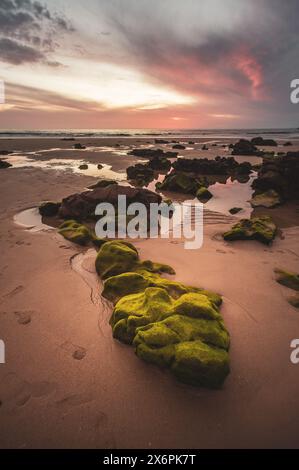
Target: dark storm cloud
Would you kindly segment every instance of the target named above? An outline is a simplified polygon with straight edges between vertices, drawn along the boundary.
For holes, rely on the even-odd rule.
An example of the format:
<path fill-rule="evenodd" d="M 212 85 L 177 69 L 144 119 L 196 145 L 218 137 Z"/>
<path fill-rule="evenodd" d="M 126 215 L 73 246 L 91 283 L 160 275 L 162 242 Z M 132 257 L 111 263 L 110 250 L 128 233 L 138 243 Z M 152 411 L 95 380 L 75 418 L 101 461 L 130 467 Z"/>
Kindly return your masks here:
<path fill-rule="evenodd" d="M 11 39 L 7 38 L 0 38 L 0 57 L 2 61 L 10 63 L 16 65 L 18 65 L 25 62 L 30 63 L 37 62 L 45 59 L 45 56 L 40 52 L 32 47 L 19 43 Z"/>
<path fill-rule="evenodd" d="M 51 13 L 45 5 L 37 1 L 29 0 L 1 0 L 0 7 L 0 38 L 2 46 L 0 50 L 0 59 L 1 61 L 16 65 L 24 63 L 43 62 L 47 63 L 46 57 L 48 52 L 53 52 L 57 46 L 54 42 L 53 38 L 60 34 L 75 31 L 67 19 L 56 13 Z M 3 47 L 7 44 L 7 48 Z"/>

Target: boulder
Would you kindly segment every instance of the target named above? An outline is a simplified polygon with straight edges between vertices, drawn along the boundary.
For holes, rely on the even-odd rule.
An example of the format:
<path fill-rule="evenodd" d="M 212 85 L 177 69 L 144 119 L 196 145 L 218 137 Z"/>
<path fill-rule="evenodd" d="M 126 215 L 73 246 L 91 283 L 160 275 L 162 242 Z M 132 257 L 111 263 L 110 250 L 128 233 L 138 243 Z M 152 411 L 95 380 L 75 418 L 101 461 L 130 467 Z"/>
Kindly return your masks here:
<path fill-rule="evenodd" d="M 162 139 L 156 139 L 154 140 L 155 144 L 168 144 L 169 142 L 169 141 Z"/>
<path fill-rule="evenodd" d="M 234 207 L 230 209 L 229 208 L 229 212 L 234 215 L 235 214 L 240 213 L 238 212 L 242 211 L 242 208 L 238 207 Z"/>
<path fill-rule="evenodd" d="M 176 144 L 172 146 L 173 149 L 184 150 L 186 147 L 184 145 L 180 144 Z"/>
<path fill-rule="evenodd" d="M 8 162 L 8 161 L 0 159 L 0 169 L 5 169 L 13 166 Z"/>
<path fill-rule="evenodd" d="M 80 149 L 78 150 L 85 149 L 86 149 L 86 147 L 80 143 L 75 143 L 73 146 L 74 149 Z"/>
<path fill-rule="evenodd" d="M 275 207 L 281 204 L 281 199 L 279 194 L 274 190 L 268 190 L 265 192 L 254 195 L 254 197 L 250 200 L 250 204 L 254 207 L 263 207 L 270 208 Z"/>
<path fill-rule="evenodd" d="M 287 271 L 280 269 L 276 269 L 274 270 L 275 274 L 275 278 L 276 282 L 277 282 L 284 286 L 294 290 L 299 291 L 299 274 L 297 273 Z"/>
<path fill-rule="evenodd" d="M 137 188 L 133 188 L 129 186 L 123 186 L 116 184 L 111 184 L 105 187 L 98 187 L 92 190 L 74 194 L 63 199 L 59 211 L 60 217 L 67 219 L 77 219 L 81 221 L 95 218 L 95 209 L 97 205 L 102 202 L 106 202 L 110 203 L 115 207 L 117 207 L 118 201 L 118 196 L 125 195 L 127 199 L 127 204 L 130 204 L 134 202 L 141 202 L 149 209 L 151 203 L 160 203 L 162 200 L 161 196 L 153 192 L 146 189 Z"/>
<path fill-rule="evenodd" d="M 88 169 L 88 164 L 80 164 L 79 167 L 80 170 L 84 170 Z"/>
<path fill-rule="evenodd" d="M 118 184 L 117 181 L 108 179 L 102 179 L 87 187 L 90 189 L 100 188 L 104 188 L 111 185 L 116 185 Z"/>
<path fill-rule="evenodd" d="M 167 159 L 163 157 L 164 158 L 154 158 L 149 161 L 147 166 L 153 170 L 156 171 L 169 171 L 171 167 L 171 163 L 170 160 Z"/>
<path fill-rule="evenodd" d="M 240 139 L 237 143 L 233 144 L 231 144 L 232 151 L 232 155 L 256 156 L 260 156 L 264 153 L 257 149 L 257 148 L 251 141 L 244 139 Z"/>
<path fill-rule="evenodd" d="M 204 186 L 203 186 L 199 188 L 196 193 L 196 197 L 201 201 L 207 201 L 213 197 L 212 193 Z"/>
<path fill-rule="evenodd" d="M 154 158 L 176 158 L 178 154 L 177 152 L 165 152 L 161 149 L 133 149 L 132 151 L 128 152 L 128 155 L 131 155 L 143 158 L 151 159 Z"/>
<path fill-rule="evenodd" d="M 251 139 L 251 143 L 256 146 L 276 146 L 278 145 L 276 141 L 272 139 L 265 139 L 261 137 L 256 137 Z"/>
<path fill-rule="evenodd" d="M 156 183 L 156 190 L 164 190 L 189 194 L 196 195 L 197 191 L 202 185 L 200 181 L 192 176 L 177 172 L 173 172 L 168 175 L 166 175 L 165 179 L 161 182 Z"/>
<path fill-rule="evenodd" d="M 218 156 L 213 160 L 205 158 L 197 158 L 191 159 L 181 158 L 175 161 L 172 166 L 175 170 L 187 172 L 191 172 L 196 174 L 207 175 L 249 175 L 252 169 L 252 165 L 248 162 L 244 162 L 240 164 L 232 157 L 227 158 Z"/>
<path fill-rule="evenodd" d="M 42 216 L 51 217 L 56 216 L 58 213 L 61 203 L 59 202 L 55 202 L 48 201 L 41 203 L 41 205 L 39 207 L 39 212 Z"/>
<path fill-rule="evenodd" d="M 222 318 L 216 306 L 205 296 L 199 293 L 184 294 L 177 300 L 172 299 L 164 289 L 153 287 L 148 287 L 142 292 L 125 296 L 118 301 L 115 307 L 110 321 L 114 337 L 125 343 L 134 344 L 137 356 L 146 361 L 162 367 L 168 368 L 179 380 L 192 385 L 214 388 L 220 387 L 229 372 L 229 359 L 228 355 L 229 343 L 229 335 L 224 326 Z"/>
<path fill-rule="evenodd" d="M 95 264 L 96 270 L 99 276 L 103 279 L 130 271 L 137 265 L 139 258 L 136 248 L 132 244 L 128 242 L 115 240 L 106 242 L 100 249 L 97 255 Z"/>
<path fill-rule="evenodd" d="M 101 164 L 97 164 L 97 167 L 99 170 L 103 169 L 103 165 Z"/>
<path fill-rule="evenodd" d="M 99 247 L 105 243 L 106 243 L 106 240 L 97 238 L 95 234 L 86 226 L 79 223 L 75 220 L 68 220 L 61 224 L 57 232 L 62 235 L 66 239 L 74 243 L 84 246 L 88 245 L 90 243 L 97 247 Z"/>
<path fill-rule="evenodd" d="M 223 234 L 223 238 L 227 241 L 244 240 L 256 240 L 268 245 L 273 241 L 276 235 L 277 231 L 277 227 L 269 216 L 262 216 L 249 219 L 242 219 L 236 224 L 228 231 Z"/>
<path fill-rule="evenodd" d="M 138 163 L 137 165 L 131 166 L 126 169 L 127 177 L 128 179 L 133 180 L 140 183 L 140 187 L 147 184 L 154 179 L 154 173 L 153 169 L 146 165 L 145 165 Z"/>
<path fill-rule="evenodd" d="M 287 147 L 288 146 L 292 146 L 293 145 L 292 142 L 288 141 L 284 143 L 283 146 Z"/>
<path fill-rule="evenodd" d="M 262 193 L 268 190 L 275 190 L 279 195 L 282 201 L 293 200 L 299 200 L 299 187 L 298 183 L 299 179 L 299 152 L 287 152 L 287 154 L 262 161 L 264 162 L 259 170 L 258 176 L 253 182 L 252 186 L 256 191 L 256 193 Z"/>

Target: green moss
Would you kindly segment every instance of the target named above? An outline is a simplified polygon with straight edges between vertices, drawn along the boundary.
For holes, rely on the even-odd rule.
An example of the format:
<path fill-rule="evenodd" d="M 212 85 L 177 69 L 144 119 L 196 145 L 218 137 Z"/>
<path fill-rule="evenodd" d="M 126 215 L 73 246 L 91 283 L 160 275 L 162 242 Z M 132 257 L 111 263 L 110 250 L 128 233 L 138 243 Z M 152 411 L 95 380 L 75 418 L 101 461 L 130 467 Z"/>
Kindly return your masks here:
<path fill-rule="evenodd" d="M 108 240 L 97 238 L 94 232 L 87 227 L 74 220 L 67 220 L 61 224 L 58 231 L 63 237 L 72 242 L 83 246 L 92 243 L 94 246 L 99 247 L 103 245 Z"/>
<path fill-rule="evenodd" d="M 262 216 L 258 218 L 246 219 L 242 219 L 236 224 L 227 232 L 223 234 L 223 238 L 228 241 L 243 240 L 256 240 L 261 242 L 265 244 L 270 244 L 274 239 L 277 231 L 277 227 L 269 216 Z"/>
<path fill-rule="evenodd" d="M 74 243 L 81 245 L 86 245 L 90 242 L 92 238 L 91 231 L 85 226 L 73 220 L 69 220 L 64 222 L 58 229 L 58 233 L 68 240 Z"/>
<path fill-rule="evenodd" d="M 211 320 L 219 320 L 222 318 L 218 311 L 217 307 L 213 304 L 209 298 L 201 293 L 188 293 L 183 295 L 175 301 L 174 306 L 174 312 L 178 314 L 196 318 L 203 318 Z"/>
<path fill-rule="evenodd" d="M 153 273 L 165 273 L 173 275 L 176 273 L 172 267 L 168 265 L 150 261 L 151 260 L 146 260 L 140 263 L 140 268 L 143 269 L 144 269 Z"/>
<path fill-rule="evenodd" d="M 149 287 L 150 283 L 145 277 L 140 274 L 133 272 L 128 272 L 110 277 L 104 282 L 104 288 L 102 294 L 102 296 L 115 303 L 122 297 L 127 295 L 136 293 L 141 292 L 145 290 L 145 288 Z"/>
<path fill-rule="evenodd" d="M 118 327 L 117 325 L 120 320 L 126 320 L 126 332 L 121 332 L 124 337 L 130 336 L 135 336 L 136 330 L 139 326 L 143 326 L 158 320 L 162 319 L 168 315 L 171 310 L 172 303 L 172 299 L 164 289 L 150 287 L 141 293 L 128 295 L 120 299 L 117 303 L 115 307 L 110 321 L 113 331 L 114 336 L 117 335 Z M 122 335 L 118 339 L 122 340 Z"/>
<path fill-rule="evenodd" d="M 229 370 L 228 362 L 229 336 L 216 306 L 207 296 L 200 293 L 184 293 L 179 299 L 175 300 L 168 294 L 164 288 L 154 287 L 148 287 L 142 292 L 125 296 L 118 301 L 114 309 L 110 322 L 113 329 L 113 336 L 123 342 L 135 344 L 137 356 L 148 362 L 164 367 L 168 367 L 182 381 L 196 385 L 202 385 L 213 387 L 221 385 Z"/>
<path fill-rule="evenodd" d="M 223 349 L 214 347 L 206 344 L 199 340 L 191 342 L 182 342 L 175 346 L 175 358 L 170 369 L 178 379 L 184 382 L 192 385 L 209 387 L 210 388 L 219 388 L 222 384 L 229 372 L 229 357 L 227 352 Z"/>
<path fill-rule="evenodd" d="M 168 344 L 177 343 L 184 341 L 192 341 L 200 339 L 206 343 L 228 350 L 229 348 L 229 336 L 222 323 L 218 321 L 198 318 L 193 318 L 186 316 L 174 314 L 159 322 L 153 323 L 137 329 L 137 333 L 134 340 L 134 345 L 138 346 L 139 344 L 144 343 L 148 346 L 155 347 L 161 347 Z"/>
<path fill-rule="evenodd" d="M 279 269 L 275 269 L 274 271 L 276 276 L 275 280 L 282 285 L 294 290 L 299 291 L 299 274 L 293 272 L 289 272 L 284 270 Z"/>
<path fill-rule="evenodd" d="M 195 195 L 197 191 L 201 185 L 199 181 L 195 178 L 193 176 L 187 175 L 184 173 L 178 173 L 174 172 L 166 176 L 163 182 L 158 182 L 156 185 L 156 189 L 160 190 L 164 190 L 180 192 Z"/>
<path fill-rule="evenodd" d="M 212 198 L 213 196 L 211 192 L 204 186 L 203 186 L 199 188 L 196 193 L 196 196 L 199 200 L 206 201 Z"/>
<path fill-rule="evenodd" d="M 274 190 L 269 190 L 263 193 L 257 194 L 250 200 L 252 207 L 263 207 L 270 208 L 275 207 L 281 204 L 282 201 L 280 195 Z"/>
<path fill-rule="evenodd" d="M 127 242 L 121 241 L 111 241 L 105 243 L 100 249 L 97 255 L 95 265 L 97 273 L 104 279 L 113 276 L 126 272 L 131 271 L 138 261 L 139 257 L 136 248 L 131 244 Z"/>

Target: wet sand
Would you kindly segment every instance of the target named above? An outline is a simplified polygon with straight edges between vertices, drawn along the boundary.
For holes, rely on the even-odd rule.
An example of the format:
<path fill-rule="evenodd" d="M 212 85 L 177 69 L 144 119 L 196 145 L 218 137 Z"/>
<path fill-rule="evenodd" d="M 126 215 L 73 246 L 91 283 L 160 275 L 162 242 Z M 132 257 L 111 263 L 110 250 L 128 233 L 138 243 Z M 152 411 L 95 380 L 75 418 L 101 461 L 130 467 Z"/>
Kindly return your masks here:
<path fill-rule="evenodd" d="M 1 261 L 0 336 L 6 343 L 6 364 L 0 366 L 0 448 L 62 447 L 133 448 L 298 447 L 299 413 L 297 403 L 299 388 L 299 368 L 290 362 L 290 341 L 298 336 L 298 311 L 286 302 L 290 291 L 274 281 L 273 268 L 278 267 L 298 271 L 299 263 L 298 237 L 299 225 L 283 229 L 283 238 L 278 237 L 270 248 L 254 242 L 225 243 L 218 234 L 229 227 L 233 217 L 206 211 L 203 247 L 199 250 L 185 250 L 181 240 L 141 240 L 135 242 L 142 259 L 148 258 L 173 265 L 177 273 L 175 279 L 217 291 L 225 297 L 222 312 L 231 337 L 231 372 L 222 390 L 215 391 L 193 388 L 179 383 L 166 372 L 143 362 L 136 357 L 132 348 L 113 340 L 109 326 L 110 306 L 99 295 L 101 286 L 94 273 L 92 251 L 82 256 L 83 250 L 65 240 L 53 230 L 34 233 L 14 223 L 13 218 L 19 211 L 38 205 L 41 200 L 58 200 L 95 182 L 93 177 L 66 171 L 44 170 L 37 168 L 14 168 L 0 171 L 1 197 Z M 27 141 L 26 151 L 35 151 L 41 143 Z M 58 142 L 69 145 L 73 142 Z M 0 147 L 7 148 L 7 142 Z"/>

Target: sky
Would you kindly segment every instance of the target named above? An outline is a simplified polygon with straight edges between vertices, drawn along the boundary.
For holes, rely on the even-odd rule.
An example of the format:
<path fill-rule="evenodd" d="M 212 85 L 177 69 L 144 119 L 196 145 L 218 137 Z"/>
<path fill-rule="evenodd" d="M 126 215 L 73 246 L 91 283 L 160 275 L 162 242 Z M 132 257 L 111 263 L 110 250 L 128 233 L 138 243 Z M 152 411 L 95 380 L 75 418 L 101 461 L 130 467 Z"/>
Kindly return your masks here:
<path fill-rule="evenodd" d="M 299 106 L 290 102 L 290 82 L 299 76 L 299 0 L 129 0 L 0 0 L 0 77 L 5 83 L 5 103 L 0 105 L 0 129 L 26 129 L 185 128 L 286 128 L 299 126 Z"/>

